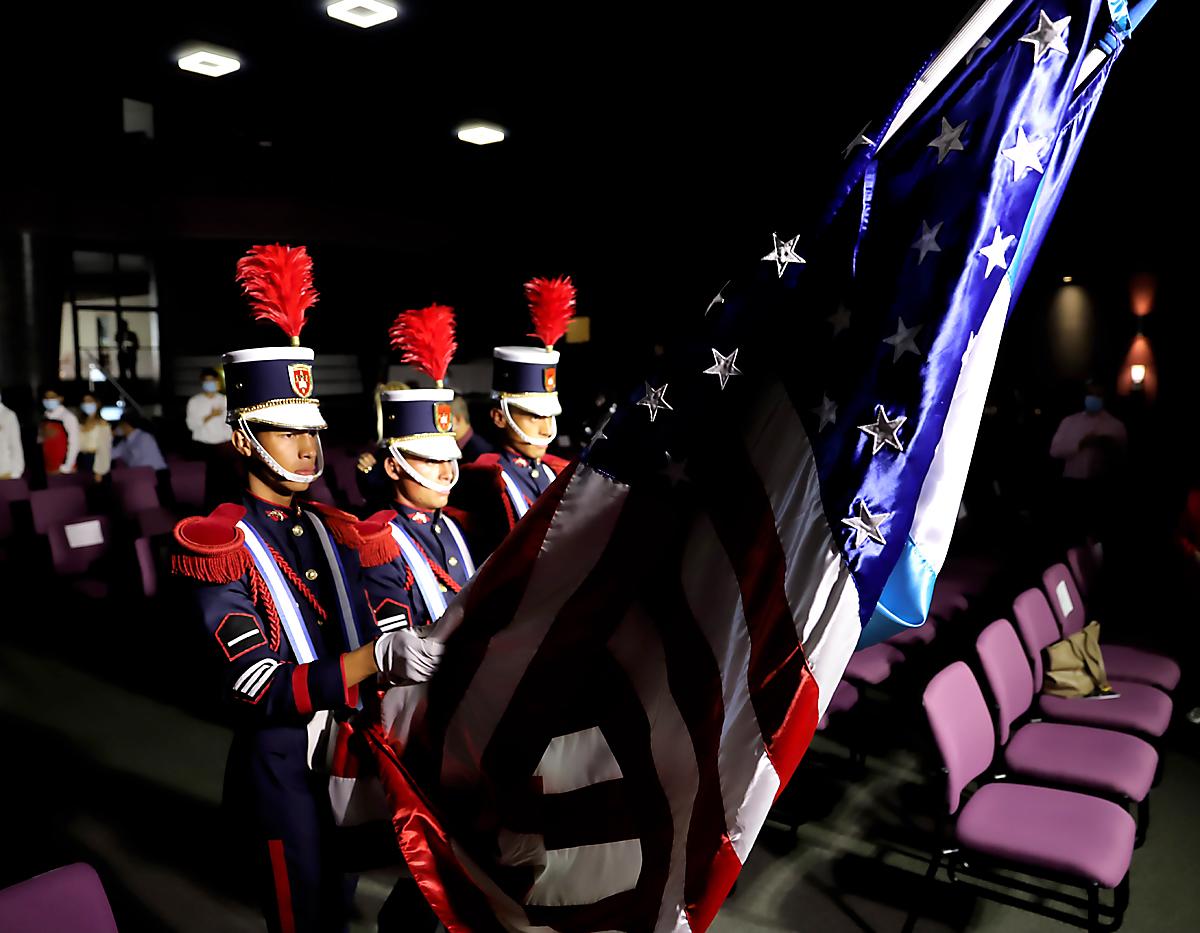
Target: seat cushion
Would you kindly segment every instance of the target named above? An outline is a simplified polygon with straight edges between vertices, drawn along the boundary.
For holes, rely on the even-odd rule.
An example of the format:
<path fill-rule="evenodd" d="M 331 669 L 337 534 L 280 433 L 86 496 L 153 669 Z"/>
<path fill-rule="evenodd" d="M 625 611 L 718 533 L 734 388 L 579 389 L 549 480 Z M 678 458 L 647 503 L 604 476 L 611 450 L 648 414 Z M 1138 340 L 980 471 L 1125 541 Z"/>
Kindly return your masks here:
<path fill-rule="evenodd" d="M 1149 791 L 1157 768 L 1158 756 L 1154 748 L 1142 739 L 1128 734 L 1086 726 L 1057 723 L 1033 723 L 1018 730 L 1005 750 L 1004 756 L 1008 770 L 1026 779 L 1037 779 L 1121 795 L 1135 801 L 1141 801 Z"/>
<path fill-rule="evenodd" d="M 1179 665 L 1169 657 L 1131 646 L 1102 643 L 1101 649 L 1106 671 L 1111 678 L 1146 684 L 1168 691 L 1173 690 L 1179 683 L 1181 672 Z"/>
<path fill-rule="evenodd" d="M 859 701 L 859 690 L 850 682 L 844 680 L 839 683 L 825 712 L 818 724 L 817 729 L 822 730 L 828 726 L 830 717 L 849 710 Z"/>
<path fill-rule="evenodd" d="M 883 682 L 889 675 L 893 666 L 904 659 L 903 653 L 897 648 L 884 642 L 855 652 L 846 668 L 844 676 L 867 684 L 876 685 Z"/>
<path fill-rule="evenodd" d="M 935 624 L 931 618 L 921 625 L 904 629 L 899 633 L 887 639 L 886 643 L 898 647 L 909 647 L 930 644 L 936 635 Z"/>
<path fill-rule="evenodd" d="M 997 859 L 1065 875 L 1112 888 L 1118 885 L 1128 872 L 1135 840 L 1135 822 L 1127 811 L 1113 802 L 1073 792 L 1021 784 L 996 783 L 981 787 L 963 808 L 955 829 L 962 846 Z"/>
<path fill-rule="evenodd" d="M 1170 721 L 1172 710 L 1171 700 L 1165 693 L 1149 685 L 1113 680 L 1112 684 L 1120 697 L 1101 699 L 1069 698 L 1040 695 L 1039 708 L 1048 717 L 1056 720 L 1137 732 L 1156 737 L 1164 733 Z"/>

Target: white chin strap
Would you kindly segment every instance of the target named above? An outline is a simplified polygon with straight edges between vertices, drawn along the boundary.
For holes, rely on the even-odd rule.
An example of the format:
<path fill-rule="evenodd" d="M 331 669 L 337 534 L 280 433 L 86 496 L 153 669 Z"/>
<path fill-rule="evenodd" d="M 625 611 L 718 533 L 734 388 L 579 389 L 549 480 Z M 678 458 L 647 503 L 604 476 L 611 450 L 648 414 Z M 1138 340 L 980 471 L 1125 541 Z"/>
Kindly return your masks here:
<path fill-rule="evenodd" d="M 287 481 L 305 484 L 311 484 L 322 475 L 324 467 L 323 451 L 319 433 L 316 437 L 317 449 L 316 471 L 311 475 L 305 475 L 294 473 L 284 469 L 265 449 L 251 430 L 245 418 L 238 418 L 236 428 L 249 438 L 259 459 L 276 474 Z M 300 431 L 304 429 L 294 429 Z"/>
<path fill-rule="evenodd" d="M 557 435 L 557 424 L 556 417 L 552 416 L 552 432 L 550 438 L 534 438 L 529 436 L 519 427 L 511 416 L 509 408 L 509 399 L 500 398 L 500 406 L 507 424 L 524 443 L 540 447 L 548 447 Z"/>
<path fill-rule="evenodd" d="M 424 476 L 408 462 L 397 446 L 389 446 L 388 450 L 391 456 L 400 466 L 409 477 L 422 486 L 438 494 L 449 494 L 460 478 L 459 464 L 457 460 L 451 461 L 454 471 L 454 477 L 448 485 L 437 482 Z"/>

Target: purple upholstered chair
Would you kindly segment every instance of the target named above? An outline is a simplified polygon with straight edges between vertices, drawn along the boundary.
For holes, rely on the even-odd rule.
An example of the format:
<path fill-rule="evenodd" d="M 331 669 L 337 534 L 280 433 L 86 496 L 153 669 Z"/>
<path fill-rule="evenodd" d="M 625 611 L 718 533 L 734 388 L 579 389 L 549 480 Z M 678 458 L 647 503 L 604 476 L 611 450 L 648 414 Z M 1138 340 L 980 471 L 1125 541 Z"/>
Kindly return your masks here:
<path fill-rule="evenodd" d="M 904 653 L 894 646 L 884 642 L 854 652 L 845 670 L 844 676 L 871 685 L 877 685 L 886 680 L 895 665 L 904 661 Z"/>
<path fill-rule="evenodd" d="M 842 680 L 836 688 L 829 704 L 817 725 L 817 731 L 826 729 L 831 718 L 848 711 L 856 705 L 860 697 L 858 689 L 848 681 Z"/>
<path fill-rule="evenodd" d="M 158 575 L 155 561 L 153 544 L 150 537 L 138 537 L 134 542 L 134 549 L 139 571 L 139 577 L 143 595 L 148 599 L 153 599 L 157 594 L 157 583 Z"/>
<path fill-rule="evenodd" d="M 27 482 L 24 478 L 0 479 L 0 502 L 28 501 L 30 497 L 30 490 Z"/>
<path fill-rule="evenodd" d="M 0 929 L 8 933 L 118 933 L 115 919 L 99 878 L 91 867 L 82 863 L 75 863 L 43 874 L 0 891 Z"/>
<path fill-rule="evenodd" d="M 1034 696 L 1034 684 L 1026 656 L 1013 626 L 1006 620 L 997 620 L 984 629 L 976 641 L 977 653 L 996 704 L 998 733 L 1007 770 L 1041 783 L 1078 788 L 1138 805 L 1139 842 L 1144 836 L 1148 825 L 1148 795 L 1158 767 L 1158 754 L 1150 744 L 1137 737 L 1125 733 L 1074 724 L 1035 722 L 1013 729 L 1013 725 L 1030 710 Z"/>
<path fill-rule="evenodd" d="M 1120 697 L 1097 699 L 1055 697 L 1043 694 L 1039 695 L 1039 710 L 1050 719 L 1138 733 L 1153 738 L 1162 736 L 1168 727 L 1172 713 L 1172 702 L 1165 693 L 1149 685 L 1113 680 L 1113 685 Z M 1062 638 L 1059 627 L 1044 593 L 1037 588 L 1026 590 L 1017 597 L 1013 605 L 1014 618 L 1028 657 L 1032 664 L 1035 687 L 1040 691 L 1043 678 L 1042 650 Z"/>
<path fill-rule="evenodd" d="M 109 595 L 110 589 L 106 580 L 90 575 L 95 564 L 111 551 L 111 538 L 108 520 L 105 516 L 84 516 L 69 521 L 52 525 L 47 532 L 54 571 L 58 576 L 71 578 L 71 586 L 88 598 L 102 599 Z"/>
<path fill-rule="evenodd" d="M 1130 646 L 1110 643 L 1102 638 L 1101 649 L 1106 670 L 1111 679 L 1147 684 L 1169 692 L 1178 685 L 1181 674 L 1180 666 L 1173 660 L 1163 655 Z M 1086 606 L 1067 565 L 1060 563 L 1049 567 L 1043 575 L 1043 583 L 1049 602 L 1061 629 L 1064 638 L 1082 630 L 1088 621 Z"/>
<path fill-rule="evenodd" d="M 33 492 L 30 497 L 30 503 L 33 520 L 34 531 L 40 535 L 46 534 L 51 525 L 65 522 L 86 515 L 88 510 L 84 490 L 77 486 L 61 488 L 52 488 Z"/>
<path fill-rule="evenodd" d="M 128 516 L 133 516 L 143 511 L 161 507 L 152 470 L 149 480 L 140 478 L 119 484 L 114 484 L 114 489 L 122 512 Z M 134 468 L 127 472 L 133 472 L 144 468 Z"/>
<path fill-rule="evenodd" d="M 203 509 L 205 497 L 206 464 L 201 462 L 187 461 L 180 461 L 170 465 L 170 484 L 175 503 L 181 509 L 199 512 Z"/>
<path fill-rule="evenodd" d="M 995 750 L 995 735 L 982 692 L 965 662 L 953 662 L 933 678 L 923 694 L 925 712 L 946 771 L 948 813 L 956 817 L 952 834 L 971 862 L 989 863 L 1057 880 L 1067 880 L 1087 887 L 1089 898 L 1089 929 L 1100 928 L 1100 888 L 1114 888 L 1113 913 L 1118 924 L 1127 904 L 1129 869 L 1135 841 L 1135 822 L 1128 812 L 1114 802 L 1067 790 L 1006 782 L 985 784 L 964 800 L 964 790 L 989 769 Z M 940 856 L 931 865 L 930 877 L 936 873 Z"/>

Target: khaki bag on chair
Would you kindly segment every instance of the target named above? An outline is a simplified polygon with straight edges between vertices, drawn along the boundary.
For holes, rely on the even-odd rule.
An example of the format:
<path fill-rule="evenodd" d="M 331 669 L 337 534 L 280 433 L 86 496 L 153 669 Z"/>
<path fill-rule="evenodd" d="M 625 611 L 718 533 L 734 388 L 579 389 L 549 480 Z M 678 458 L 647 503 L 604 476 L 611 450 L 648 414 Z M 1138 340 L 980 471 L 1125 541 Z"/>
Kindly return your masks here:
<path fill-rule="evenodd" d="M 1100 625 L 1094 620 L 1082 630 L 1045 648 L 1045 668 L 1043 690 L 1046 694 L 1062 697 L 1113 697 L 1120 696 L 1112 688 L 1107 678 L 1099 642 Z"/>

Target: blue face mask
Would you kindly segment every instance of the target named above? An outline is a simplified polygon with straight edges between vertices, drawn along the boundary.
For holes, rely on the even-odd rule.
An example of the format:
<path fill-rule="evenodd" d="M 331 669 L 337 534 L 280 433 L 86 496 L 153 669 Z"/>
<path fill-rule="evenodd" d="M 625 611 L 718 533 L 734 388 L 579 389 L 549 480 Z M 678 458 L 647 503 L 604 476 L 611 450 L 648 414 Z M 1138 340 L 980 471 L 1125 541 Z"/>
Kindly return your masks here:
<path fill-rule="evenodd" d="M 215 393 L 218 389 L 218 385 L 216 381 L 207 380 L 202 383 L 202 390 L 207 393 Z"/>
<path fill-rule="evenodd" d="M 46 411 L 53 411 L 59 407 L 60 403 L 58 399 L 43 399 L 43 406 Z"/>
<path fill-rule="evenodd" d="M 84 402 L 80 407 L 82 412 L 87 415 L 93 415 L 97 410 L 97 405 L 94 403 L 90 403 Z"/>
<path fill-rule="evenodd" d="M 1103 408 L 1104 404 L 1103 400 L 1100 396 L 1092 395 L 1085 396 L 1084 404 L 1085 410 L 1090 413 L 1099 413 Z"/>

